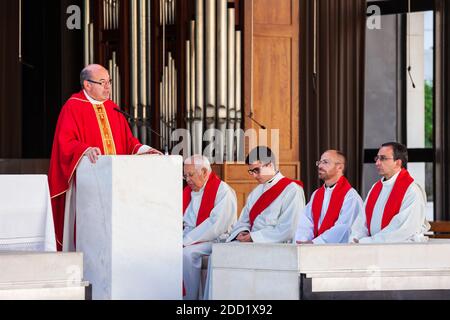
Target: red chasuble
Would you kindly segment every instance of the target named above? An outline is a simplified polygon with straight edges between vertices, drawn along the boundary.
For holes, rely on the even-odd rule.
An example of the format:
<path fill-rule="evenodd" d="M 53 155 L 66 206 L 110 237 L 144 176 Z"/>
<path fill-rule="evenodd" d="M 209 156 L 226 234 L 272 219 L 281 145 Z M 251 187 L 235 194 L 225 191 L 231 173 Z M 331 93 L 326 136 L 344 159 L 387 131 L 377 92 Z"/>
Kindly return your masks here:
<path fill-rule="evenodd" d="M 278 197 L 285 189 L 290 183 L 295 183 L 302 187 L 303 187 L 303 183 L 300 181 L 294 180 L 284 177 L 276 184 L 268 190 L 263 193 L 255 203 L 250 211 L 249 215 L 250 225 L 250 229 L 252 229 L 255 220 L 265 209 L 271 205 L 274 200 L 278 198 Z"/>
<path fill-rule="evenodd" d="M 319 229 L 318 227 L 322 209 L 325 191 L 325 185 L 318 189 L 315 195 L 313 200 L 312 209 L 314 224 L 314 238 L 319 236 L 334 226 L 339 217 L 340 212 L 343 205 L 344 199 L 349 190 L 352 188 L 347 179 L 343 175 L 338 181 L 332 193 L 331 197 L 326 214 Z"/>
<path fill-rule="evenodd" d="M 390 223 L 394 216 L 398 214 L 400 210 L 403 200 L 407 190 L 414 180 L 410 175 L 406 169 L 402 169 L 397 178 L 395 182 L 385 206 L 383 214 L 382 221 L 381 229 L 384 229 Z M 382 189 L 383 185 L 381 181 L 378 181 L 375 185 L 370 193 L 369 197 L 367 201 L 365 210 L 366 212 L 366 220 L 369 236 L 371 235 L 371 221 L 373 213 L 374 208 Z"/>
<path fill-rule="evenodd" d="M 221 181 L 214 172 L 211 172 L 205 187 L 204 192 L 198 214 L 197 219 L 196 226 L 198 226 L 210 217 L 211 211 L 213 210 L 217 194 Z M 191 201 L 191 194 L 192 190 L 189 186 L 185 186 L 183 193 L 183 215 L 185 214 L 186 210 L 189 205 Z"/>
<path fill-rule="evenodd" d="M 58 250 L 62 249 L 64 218 L 65 194 L 73 177 L 78 164 L 86 150 L 91 147 L 96 147 L 100 148 L 102 155 L 120 155 L 135 154 L 142 145 L 132 134 L 127 121 L 123 115 L 113 109 L 119 107 L 109 99 L 100 105 L 92 105 L 86 97 L 83 90 L 70 98 L 63 107 L 59 116 L 54 139 L 48 177 L 52 204 Z"/>

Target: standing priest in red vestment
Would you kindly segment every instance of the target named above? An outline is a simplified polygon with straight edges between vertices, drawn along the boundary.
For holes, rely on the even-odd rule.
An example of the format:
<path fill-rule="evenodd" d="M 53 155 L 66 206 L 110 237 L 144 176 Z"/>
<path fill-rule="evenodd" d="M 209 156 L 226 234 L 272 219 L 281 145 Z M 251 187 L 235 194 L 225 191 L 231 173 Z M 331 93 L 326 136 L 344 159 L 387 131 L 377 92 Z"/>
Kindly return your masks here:
<path fill-rule="evenodd" d="M 335 150 L 328 150 L 322 154 L 321 159 L 316 162 L 318 169 L 318 176 L 325 183 L 313 193 L 311 199 L 300 216 L 295 239 L 297 244 L 308 243 L 320 244 L 329 243 L 347 243 L 349 236 L 352 224 L 358 215 L 363 212 L 363 203 L 361 198 L 357 192 L 350 184 L 344 175 L 346 164 L 346 158 L 342 152 Z"/>
<path fill-rule="evenodd" d="M 100 155 L 161 154 L 158 150 L 142 144 L 133 136 L 125 117 L 113 109 L 119 109 L 117 105 L 110 100 L 111 86 L 111 80 L 107 70 L 99 65 L 90 65 L 81 71 L 80 77 L 82 89 L 79 93 L 73 94 L 63 107 L 58 120 L 53 145 L 49 171 L 49 183 L 55 227 L 57 246 L 58 250 L 68 250 L 73 249 L 74 240 L 67 237 L 68 233 L 63 235 L 64 231 L 69 229 L 65 211 L 69 206 L 71 189 L 77 166 L 83 156 L 87 156 L 92 163 L 96 162 Z"/>

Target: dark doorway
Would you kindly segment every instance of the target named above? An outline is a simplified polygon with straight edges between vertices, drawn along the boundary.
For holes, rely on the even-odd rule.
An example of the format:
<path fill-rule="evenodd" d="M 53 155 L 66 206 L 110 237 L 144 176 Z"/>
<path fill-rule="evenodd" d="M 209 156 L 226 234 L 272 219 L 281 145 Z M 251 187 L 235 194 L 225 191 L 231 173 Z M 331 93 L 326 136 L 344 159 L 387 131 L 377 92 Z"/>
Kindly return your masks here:
<path fill-rule="evenodd" d="M 72 5 L 77 5 L 81 9 L 82 1 L 52 0 L 39 1 L 33 0 L 22 0 L 22 123 L 14 124 L 22 127 L 22 158 L 29 159 L 41 158 L 45 159 L 50 157 L 51 150 L 56 123 L 61 107 L 71 94 L 80 89 L 79 80 L 79 73 L 83 65 L 83 34 L 81 29 L 69 30 L 66 25 L 67 18 L 71 16 L 67 12 L 67 8 Z"/>

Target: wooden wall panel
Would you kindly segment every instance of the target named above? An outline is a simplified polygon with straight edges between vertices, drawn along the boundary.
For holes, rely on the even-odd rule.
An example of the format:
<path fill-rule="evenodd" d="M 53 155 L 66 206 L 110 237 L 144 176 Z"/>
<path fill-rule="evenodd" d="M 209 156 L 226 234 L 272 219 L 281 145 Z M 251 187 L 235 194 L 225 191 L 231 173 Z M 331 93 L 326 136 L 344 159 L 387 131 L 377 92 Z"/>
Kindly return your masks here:
<path fill-rule="evenodd" d="M 254 98 L 255 112 L 255 118 L 266 125 L 269 129 L 280 129 L 280 133 L 281 151 L 289 153 L 295 145 L 294 139 L 298 140 L 298 133 L 293 131 L 298 128 L 297 122 L 298 116 L 292 106 L 292 83 L 291 79 L 292 61 L 291 56 L 285 53 L 292 51 L 291 39 L 287 38 L 267 37 L 256 37 L 254 45 L 254 55 L 260 58 L 254 60 Z M 287 160 L 296 160 L 290 158 Z"/>
<path fill-rule="evenodd" d="M 299 37 L 300 25 L 298 0 L 282 0 L 278 1 L 266 0 L 250 0 L 245 2 L 245 29 L 244 33 L 245 49 L 244 59 L 245 63 L 245 111 L 247 115 L 253 112 L 253 117 L 269 129 L 280 129 L 280 144 L 278 157 L 281 162 L 299 161 Z M 246 120 L 246 129 L 258 129 L 254 122 Z"/>
<path fill-rule="evenodd" d="M 286 25 L 292 25 L 292 0 L 254 0 L 254 20 L 256 24 Z"/>

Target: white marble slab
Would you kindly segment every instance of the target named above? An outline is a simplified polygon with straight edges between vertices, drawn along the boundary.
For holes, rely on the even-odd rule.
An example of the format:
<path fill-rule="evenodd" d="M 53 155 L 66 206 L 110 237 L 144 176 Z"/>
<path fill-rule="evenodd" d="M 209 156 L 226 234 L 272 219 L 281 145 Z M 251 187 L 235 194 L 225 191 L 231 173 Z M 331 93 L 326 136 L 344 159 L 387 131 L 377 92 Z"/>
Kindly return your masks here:
<path fill-rule="evenodd" d="M 250 300 L 265 299 L 300 299 L 300 275 L 302 274 L 311 279 L 311 287 L 313 292 L 393 291 L 416 290 L 450 290 L 450 240 L 432 240 L 427 243 L 370 244 L 313 245 L 232 243 L 228 244 L 214 244 L 211 258 L 212 274 L 212 299 L 246 299 Z"/>
<path fill-rule="evenodd" d="M 240 269 L 216 268 L 213 273 L 212 284 L 212 300 L 252 300 L 256 299 L 269 300 L 299 300 L 299 274 L 295 271 L 267 270 L 262 270 L 256 269 L 249 272 L 249 269 Z"/>
<path fill-rule="evenodd" d="M 256 269 L 261 270 L 282 270 L 286 271 L 293 270 L 298 271 L 298 249 L 296 245 L 290 244 L 262 244 L 246 243 L 232 242 L 230 243 L 221 243 L 213 244 L 213 252 L 212 267 L 231 268 Z"/>
<path fill-rule="evenodd" d="M 0 175 L 0 251 L 47 251 L 52 252 L 56 251 L 56 243 L 52 211 L 48 183 L 47 175 Z"/>
<path fill-rule="evenodd" d="M 81 300 L 85 299 L 85 288 L 89 283 L 83 280 L 83 255 L 80 253 L 42 253 L 20 252 L 1 252 L 0 257 L 0 300 L 45 300 L 49 299 L 56 300 Z"/>
<path fill-rule="evenodd" d="M 302 273 L 347 271 L 357 272 L 375 268 L 379 270 L 429 270 L 445 268 L 450 268 L 450 241 L 435 241 L 431 240 L 426 243 L 372 244 L 351 244 L 329 245 L 304 245 L 298 246 L 298 259 L 299 269 Z"/>
<path fill-rule="evenodd" d="M 26 288 L 14 289 L 0 289 L 0 300 L 85 300 L 85 287 L 83 284 L 82 286 L 70 287 L 45 287 L 30 289 Z M 42 283 L 43 286 L 48 284 Z"/>
<path fill-rule="evenodd" d="M 50 253 L 18 252 L 0 252 L 0 284 L 20 282 L 53 281 L 81 281 L 83 276 L 83 253 L 64 253 L 60 252 Z"/>
<path fill-rule="evenodd" d="M 182 299 L 182 158 L 178 156 L 105 156 L 93 165 L 86 159 L 82 160 L 77 171 L 76 201 L 77 205 L 77 250 L 85 253 L 85 277 L 92 285 L 94 299 Z"/>
<path fill-rule="evenodd" d="M 430 276 L 425 273 L 419 276 L 405 276 L 395 277 L 383 275 L 369 274 L 364 277 L 355 277 L 351 276 L 334 278 L 335 277 L 319 278 L 313 278 L 312 283 L 312 291 L 317 292 L 355 291 L 365 291 L 394 290 L 398 291 L 407 290 L 446 290 L 450 289 L 450 273 L 445 276 Z"/>

